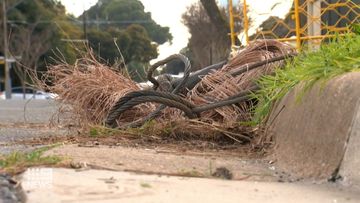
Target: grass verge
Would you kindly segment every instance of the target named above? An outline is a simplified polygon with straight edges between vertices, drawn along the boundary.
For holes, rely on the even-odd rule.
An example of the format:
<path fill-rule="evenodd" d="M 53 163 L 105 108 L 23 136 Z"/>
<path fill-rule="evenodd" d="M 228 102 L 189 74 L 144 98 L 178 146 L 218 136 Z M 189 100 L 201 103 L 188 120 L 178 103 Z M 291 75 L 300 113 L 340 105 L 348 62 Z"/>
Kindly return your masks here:
<path fill-rule="evenodd" d="M 54 147 L 55 146 L 51 146 L 49 147 L 44 147 L 28 153 L 16 152 L 4 156 L 0 155 L 0 172 L 4 172 L 14 174 L 19 172 L 26 168 L 34 166 L 47 165 L 45 166 L 54 165 L 58 163 L 62 160 L 60 157 L 56 156 L 43 156 L 43 153 L 48 150 Z"/>
<path fill-rule="evenodd" d="M 264 122 L 268 116 L 274 103 L 279 100 L 300 83 L 304 85 L 304 88 L 298 96 L 299 100 L 303 94 L 316 83 L 319 82 L 324 86 L 328 80 L 342 74 L 356 71 L 360 71 L 360 35 L 348 34 L 344 36 L 337 36 L 328 43 L 322 44 L 319 50 L 311 52 L 303 52 L 292 61 L 288 61 L 284 69 L 277 69 L 273 75 L 265 75 L 258 80 L 258 84 L 261 89 L 252 95 L 253 97 L 258 100 L 258 104 L 254 110 L 253 124 L 259 124 Z"/>

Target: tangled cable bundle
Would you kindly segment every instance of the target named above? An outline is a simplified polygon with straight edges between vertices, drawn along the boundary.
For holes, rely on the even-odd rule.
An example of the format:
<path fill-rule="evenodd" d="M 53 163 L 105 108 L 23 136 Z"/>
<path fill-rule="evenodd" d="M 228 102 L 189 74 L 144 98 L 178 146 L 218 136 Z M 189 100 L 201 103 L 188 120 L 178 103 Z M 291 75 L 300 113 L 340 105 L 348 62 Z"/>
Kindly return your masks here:
<path fill-rule="evenodd" d="M 188 59 L 184 56 L 179 54 L 173 55 L 153 65 L 148 72 L 148 80 L 153 83 L 153 90 L 137 91 L 129 93 L 116 102 L 110 111 L 105 123 L 111 127 L 130 127 L 139 126 L 148 120 L 152 119 L 160 115 L 160 111 L 166 106 L 175 108 L 181 110 L 189 118 L 198 118 L 203 116 L 228 125 L 232 125 L 237 122 L 242 121 L 248 121 L 250 117 L 250 108 L 252 104 L 249 100 L 251 92 L 257 89 L 254 81 L 262 75 L 271 73 L 274 69 L 282 64 L 282 60 L 295 54 L 293 49 L 288 45 L 272 40 L 263 40 L 255 43 L 243 50 L 227 64 L 220 69 L 204 76 L 198 84 L 191 90 L 187 94 L 186 99 L 180 97 L 177 93 L 188 86 L 183 87 L 189 79 L 190 71 L 191 67 Z M 157 88 L 162 85 L 152 77 L 153 71 L 161 65 L 165 64 L 175 58 L 181 59 L 185 65 L 184 77 L 177 84 L 171 92 L 156 92 Z M 121 126 L 117 122 L 120 115 L 135 106 L 147 102 L 154 102 L 162 105 L 156 110 L 144 119 L 128 124 Z M 175 82 L 169 81 L 170 84 Z"/>
<path fill-rule="evenodd" d="M 160 125 L 164 126 L 179 122 L 173 125 L 181 126 L 180 130 L 184 135 L 184 129 L 189 128 L 187 133 L 196 131 L 200 134 L 208 136 L 214 130 L 218 134 L 224 134 L 234 140 L 248 142 L 250 138 L 239 133 L 234 134 L 240 121 L 249 121 L 251 117 L 251 108 L 253 104 L 250 97 L 251 93 L 258 88 L 254 81 L 262 75 L 272 73 L 274 69 L 283 65 L 285 59 L 295 55 L 295 51 L 289 45 L 272 40 L 261 40 L 251 44 L 236 54 L 232 59 L 215 64 L 191 74 L 191 65 L 188 59 L 180 54 L 176 54 L 156 63 L 150 67 L 147 77 L 153 84 L 153 90 L 141 90 L 138 84 L 122 73 L 100 63 L 91 55 L 78 60 L 73 66 L 65 63 L 50 67 L 37 84 L 42 88 L 58 94 L 58 100 L 71 107 L 72 113 L 81 119 L 81 123 L 95 125 L 104 124 L 109 127 L 118 128 L 139 127 L 148 121 L 156 119 Z M 184 77 L 180 79 L 174 79 L 167 75 L 160 75 L 156 80 L 153 76 L 153 72 L 160 66 L 169 62 L 174 59 L 181 59 L 185 65 Z"/>
<path fill-rule="evenodd" d="M 296 52 L 292 47 L 284 43 L 279 42 L 275 40 L 260 40 L 252 43 L 238 53 L 226 64 L 219 70 L 205 76 L 202 79 L 188 94 L 187 97 L 193 103 L 198 105 L 210 103 L 216 101 L 222 100 L 235 95 L 254 86 L 254 82 L 262 75 L 269 74 L 274 71 L 274 69 L 283 65 L 283 59 L 292 55 Z M 235 125 L 241 121 L 249 121 L 251 118 L 251 114 L 252 102 L 248 102 L 245 99 L 244 101 L 231 105 L 229 105 L 209 111 L 203 113 L 202 116 L 222 123 L 229 126 Z"/>

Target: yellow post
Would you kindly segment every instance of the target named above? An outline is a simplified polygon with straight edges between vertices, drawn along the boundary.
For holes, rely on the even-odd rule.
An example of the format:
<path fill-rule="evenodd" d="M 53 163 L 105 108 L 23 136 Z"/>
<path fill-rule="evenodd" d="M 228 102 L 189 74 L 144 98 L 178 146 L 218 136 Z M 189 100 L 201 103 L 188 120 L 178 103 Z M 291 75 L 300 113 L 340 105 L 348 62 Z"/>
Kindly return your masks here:
<path fill-rule="evenodd" d="M 229 12 L 229 17 L 230 31 L 231 43 L 231 47 L 233 48 L 235 44 L 235 40 L 234 25 L 233 7 L 233 5 L 232 0 L 228 0 Z"/>
<path fill-rule="evenodd" d="M 246 41 L 247 46 L 249 43 L 249 37 L 248 35 L 249 25 L 247 13 L 247 5 L 246 0 L 243 0 L 243 8 L 244 24 L 244 30 Z"/>
<path fill-rule="evenodd" d="M 295 15 L 296 37 L 296 47 L 298 50 L 298 52 L 301 48 L 301 38 L 300 34 L 301 36 L 300 29 L 300 23 L 299 6 L 299 0 L 294 0 L 295 8 Z"/>

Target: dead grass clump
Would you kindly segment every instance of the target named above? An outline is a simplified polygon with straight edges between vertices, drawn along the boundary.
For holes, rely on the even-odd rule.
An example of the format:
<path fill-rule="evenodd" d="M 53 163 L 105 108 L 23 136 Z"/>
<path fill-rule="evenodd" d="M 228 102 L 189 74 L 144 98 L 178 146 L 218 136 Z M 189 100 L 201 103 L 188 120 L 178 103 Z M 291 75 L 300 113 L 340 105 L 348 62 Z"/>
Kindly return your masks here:
<path fill-rule="evenodd" d="M 125 130 L 119 129 L 114 131 L 114 132 L 118 131 L 121 135 L 126 137 L 135 139 L 140 138 L 150 138 L 154 140 L 170 140 L 185 141 L 198 140 L 207 141 L 217 143 L 231 144 L 235 143 L 239 144 L 248 143 L 256 136 L 252 127 L 237 126 L 232 128 L 225 128 L 219 123 L 214 123 L 210 124 L 206 122 L 198 120 L 179 118 L 175 119 L 167 120 L 152 120 L 147 122 L 140 127 L 136 128 L 130 128 Z M 112 132 L 113 136 L 115 134 Z"/>
<path fill-rule="evenodd" d="M 110 109 L 119 98 L 132 91 L 135 91 L 140 89 L 135 82 L 130 79 L 123 74 L 117 71 L 115 71 L 109 67 L 98 62 L 91 56 L 77 60 L 74 65 L 63 63 L 56 65 L 50 67 L 48 71 L 44 74 L 40 80 L 36 80 L 38 85 L 43 89 L 48 90 L 58 95 L 57 99 L 62 103 L 70 107 L 73 114 L 79 118 L 83 124 L 102 124 Z M 152 110 L 154 106 L 147 104 L 136 106 L 133 110 L 127 112 L 121 116 L 120 120 L 126 122 L 132 121 L 137 118 L 142 116 Z"/>
<path fill-rule="evenodd" d="M 98 62 L 91 54 L 90 55 L 79 60 L 73 65 L 63 63 L 49 67 L 49 69 L 37 83 L 41 88 L 57 94 L 60 102 L 71 108 L 72 113 L 83 125 L 94 126 L 102 125 L 111 108 L 119 98 L 132 91 L 141 90 L 137 84 L 124 74 Z M 181 140 L 199 140 L 229 143 L 258 143 L 257 145 L 262 146 L 264 142 L 253 128 L 241 126 L 239 122 L 245 122 L 251 120 L 252 101 L 247 101 L 239 104 L 218 108 L 201 113 L 200 119 L 194 120 L 183 118 L 181 110 L 167 108 L 156 120 L 150 121 L 138 128 L 120 130 L 122 134 L 137 138 L 152 138 L 156 140 L 168 139 Z M 293 53 L 294 49 L 287 45 L 273 40 L 262 40 L 253 43 L 241 51 L 221 69 L 203 77 L 197 85 L 184 96 L 188 100 L 196 105 L 202 105 L 226 99 L 250 88 L 261 75 L 272 73 L 275 68 L 282 66 L 284 62 L 269 63 L 259 68 L 248 71 L 238 75 L 231 74 L 247 65 L 286 54 Z M 137 106 L 127 111 L 118 119 L 118 123 L 129 123 L 144 117 L 154 111 L 157 105 L 145 103 Z M 114 133 L 105 128 L 105 132 Z M 91 131 L 95 135 L 99 131 Z"/>

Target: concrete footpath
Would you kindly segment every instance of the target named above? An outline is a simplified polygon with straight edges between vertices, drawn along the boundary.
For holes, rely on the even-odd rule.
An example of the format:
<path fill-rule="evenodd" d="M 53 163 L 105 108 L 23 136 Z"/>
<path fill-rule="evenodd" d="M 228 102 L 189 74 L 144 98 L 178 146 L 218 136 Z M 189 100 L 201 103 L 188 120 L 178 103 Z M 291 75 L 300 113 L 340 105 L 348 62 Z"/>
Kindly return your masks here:
<path fill-rule="evenodd" d="M 44 203 L 77 202 L 105 203 L 109 202 L 155 202 L 159 203 L 178 202 L 204 202 L 208 203 L 215 202 L 274 202 L 278 203 L 285 202 L 323 203 L 360 202 L 360 193 L 347 191 L 331 184 L 321 185 L 300 182 L 294 183 L 263 182 L 251 181 L 232 181 L 215 179 L 193 178 L 176 177 L 172 176 L 144 175 L 124 172 L 119 172 L 99 170 L 93 170 L 77 171 L 73 169 L 63 169 L 40 168 L 36 169 L 29 169 L 23 174 L 22 183 L 23 188 L 26 193 L 28 202 Z"/>

